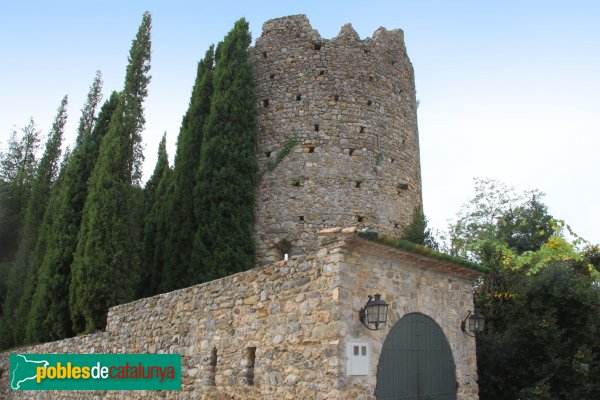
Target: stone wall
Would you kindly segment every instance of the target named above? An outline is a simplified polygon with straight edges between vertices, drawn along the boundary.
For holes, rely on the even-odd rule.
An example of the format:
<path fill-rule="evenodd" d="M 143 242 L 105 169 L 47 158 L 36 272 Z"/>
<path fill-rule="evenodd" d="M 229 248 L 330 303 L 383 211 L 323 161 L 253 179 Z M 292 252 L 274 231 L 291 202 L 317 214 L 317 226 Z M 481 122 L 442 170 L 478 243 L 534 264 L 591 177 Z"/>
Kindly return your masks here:
<path fill-rule="evenodd" d="M 13 353 L 168 353 L 182 354 L 182 391 L 74 392 L 11 392 L 11 399 L 79 399 L 83 398 L 134 399 L 150 398 L 189 399 L 374 399 L 378 356 L 387 332 L 407 312 L 421 312 L 433 318 L 442 328 L 451 345 L 456 365 L 460 400 L 477 400 L 474 340 L 460 332 L 460 322 L 472 305 L 470 282 L 478 274 L 462 267 L 409 253 L 356 237 L 353 233 L 337 233 L 324 235 L 319 251 L 203 284 L 110 308 L 105 332 L 14 350 Z M 385 331 L 370 331 L 360 324 L 358 314 L 368 295 L 379 291 L 390 304 L 390 319 Z M 346 376 L 345 345 L 355 339 L 369 343 L 373 352 L 369 374 L 365 376 Z M 5 398 L 8 392 L 8 361 L 6 353 L 0 361 L 0 367 L 5 371 L 0 379 L 0 397 Z M 255 347 L 255 363 L 253 371 L 249 370 L 248 352 Z"/>
<path fill-rule="evenodd" d="M 258 122 L 259 138 L 257 156 L 264 173 L 257 193 L 256 220 L 257 256 L 260 264 L 283 259 L 283 253 L 301 254 L 312 248 L 317 239 L 315 234 L 319 229 L 340 226 L 367 227 L 396 236 L 410 220 L 414 207 L 421 204 L 421 186 L 419 152 L 413 67 L 407 55 L 402 31 L 379 28 L 371 38 L 361 40 L 350 24 L 343 26 L 338 36 L 332 39 L 322 39 L 303 14 L 270 20 L 264 23 L 262 33 L 251 52 L 254 67 L 258 102 Z M 296 136 L 300 141 L 273 171 L 266 171 L 267 163 L 273 162 L 283 147 Z"/>

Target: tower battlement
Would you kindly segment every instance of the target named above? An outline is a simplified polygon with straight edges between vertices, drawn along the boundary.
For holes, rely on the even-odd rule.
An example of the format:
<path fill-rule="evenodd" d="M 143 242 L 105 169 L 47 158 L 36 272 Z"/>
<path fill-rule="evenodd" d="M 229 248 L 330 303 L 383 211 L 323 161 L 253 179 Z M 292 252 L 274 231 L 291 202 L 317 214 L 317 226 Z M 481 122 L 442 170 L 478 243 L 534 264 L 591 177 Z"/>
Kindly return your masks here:
<path fill-rule="evenodd" d="M 415 207 L 422 203 L 415 89 L 413 69 L 406 52 L 402 30 L 377 29 L 372 37 L 362 40 L 350 24 L 344 25 L 337 36 L 331 39 L 323 39 L 303 14 L 269 20 L 263 24 L 263 32 L 250 52 L 254 67 L 258 103 L 258 136 L 257 157 L 264 172 L 257 194 L 256 226 L 257 256 L 261 263 L 275 261 L 287 253 L 291 255 L 305 252 L 316 243 L 316 230 L 337 226 L 357 226 L 397 235 L 410 220 Z M 295 137 L 299 141 L 272 171 L 266 168 Z"/>

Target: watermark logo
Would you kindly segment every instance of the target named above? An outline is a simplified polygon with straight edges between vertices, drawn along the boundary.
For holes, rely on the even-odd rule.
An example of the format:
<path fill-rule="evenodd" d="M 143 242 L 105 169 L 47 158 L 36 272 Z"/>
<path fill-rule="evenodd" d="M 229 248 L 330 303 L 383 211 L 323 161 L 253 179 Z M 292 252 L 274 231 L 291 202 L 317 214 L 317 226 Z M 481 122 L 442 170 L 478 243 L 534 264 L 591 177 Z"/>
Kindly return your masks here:
<path fill-rule="evenodd" d="M 10 354 L 10 389 L 15 390 L 181 390 L 181 356 L 176 354 Z"/>

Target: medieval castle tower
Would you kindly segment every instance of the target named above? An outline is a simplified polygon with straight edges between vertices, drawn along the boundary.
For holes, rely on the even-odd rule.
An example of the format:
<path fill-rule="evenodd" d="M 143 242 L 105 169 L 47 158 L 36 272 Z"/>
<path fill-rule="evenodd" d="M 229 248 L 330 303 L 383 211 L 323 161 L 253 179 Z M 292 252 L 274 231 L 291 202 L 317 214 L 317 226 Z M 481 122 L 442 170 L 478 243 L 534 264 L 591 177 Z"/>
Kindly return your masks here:
<path fill-rule="evenodd" d="M 264 173 L 257 195 L 256 225 L 257 257 L 262 264 L 283 259 L 284 254 L 303 254 L 315 244 L 317 230 L 324 228 L 356 226 L 398 236 L 402 228 L 410 222 L 414 208 L 422 204 L 416 105 L 413 68 L 407 55 L 402 30 L 377 29 L 372 38 L 361 40 L 350 24 L 344 25 L 336 38 L 323 40 L 304 15 L 268 20 L 263 26 L 263 32 L 252 51 L 252 60 L 255 68 L 259 135 L 257 157 L 263 170 L 276 159 L 278 153 L 297 138 L 298 142 L 273 170 Z"/>

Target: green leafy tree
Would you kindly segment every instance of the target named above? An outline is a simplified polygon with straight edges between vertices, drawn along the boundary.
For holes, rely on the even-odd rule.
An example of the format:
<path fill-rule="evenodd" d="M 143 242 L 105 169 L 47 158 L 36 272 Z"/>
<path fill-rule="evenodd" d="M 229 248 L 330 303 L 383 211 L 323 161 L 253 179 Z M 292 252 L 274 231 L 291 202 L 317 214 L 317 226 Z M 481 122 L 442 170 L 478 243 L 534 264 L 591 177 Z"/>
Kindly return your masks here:
<path fill-rule="evenodd" d="M 110 122 L 109 129 L 101 144 L 98 158 L 88 183 L 88 193 L 85 203 L 75 256 L 72 266 L 69 296 L 69 304 L 74 333 L 91 331 L 105 326 L 108 307 L 134 299 L 139 275 L 139 252 L 141 231 L 139 190 L 141 154 L 141 134 L 144 124 L 143 101 L 147 95 L 149 77 L 151 46 L 150 38 L 151 20 L 150 14 L 146 12 L 131 47 L 124 88 L 120 95 L 118 104 Z"/>
<path fill-rule="evenodd" d="M 21 227 L 24 212 L 27 206 L 38 163 L 36 155 L 40 146 L 40 132 L 36 127 L 34 122 L 31 118 L 29 123 L 21 129 L 20 137 L 16 130 L 12 132 L 5 151 L 0 152 L 0 263 L 8 264 L 14 259 L 18 246 L 19 231 Z"/>
<path fill-rule="evenodd" d="M 63 133 L 67 118 L 67 97 L 65 96 L 62 100 L 48 137 L 43 154 L 38 165 L 31 187 L 31 192 L 24 215 L 23 224 L 19 237 L 19 245 L 13 267 L 8 278 L 8 285 L 6 298 L 3 307 L 3 325 L 8 326 L 12 336 L 8 344 L 20 344 L 24 341 L 27 310 L 31 300 L 31 296 L 34 289 L 34 281 L 33 277 L 37 275 L 39 265 L 34 257 L 40 227 L 47 207 L 50 194 L 58 173 Z"/>
<path fill-rule="evenodd" d="M 195 236 L 191 277 L 190 284 L 209 280 L 253 267 L 255 246 L 253 234 L 255 191 L 258 168 L 255 156 L 256 135 L 256 99 L 252 68 L 249 60 L 248 47 L 252 41 L 245 19 L 239 19 L 218 48 L 214 76 L 214 88 L 209 116 L 206 122 L 196 189 L 198 228 Z"/>
<path fill-rule="evenodd" d="M 480 396 L 481 400 L 547 399 L 557 400 L 570 399 L 574 400 L 600 398 L 600 383 L 594 378 L 600 371 L 600 295 L 591 277 L 577 273 L 569 263 L 554 262 L 537 274 L 528 277 L 512 271 L 510 290 L 512 295 L 503 297 L 500 305 L 502 313 L 497 313 L 492 329 L 487 328 L 485 333 L 478 338 L 478 364 Z"/>
<path fill-rule="evenodd" d="M 439 245 L 436 240 L 433 234 L 427 225 L 428 221 L 423 211 L 422 207 L 416 207 L 413 212 L 412 222 L 403 230 L 400 239 L 406 240 L 416 244 L 424 246 L 437 250 L 439 249 Z"/>
<path fill-rule="evenodd" d="M 169 165 L 166 147 L 166 136 L 163 136 L 159 146 L 157 161 L 154 171 L 147 183 L 144 191 L 145 203 L 145 212 L 143 246 L 142 258 L 141 283 L 139 292 L 141 296 L 149 296 L 157 293 L 160 282 L 166 255 L 163 250 L 164 244 L 166 240 L 168 216 L 167 212 L 172 189 L 172 171 Z"/>
<path fill-rule="evenodd" d="M 194 212 L 195 203 L 194 196 L 194 189 L 196 182 L 196 176 L 200 163 L 204 125 L 210 111 L 210 105 L 213 89 L 214 47 L 210 46 L 203 60 L 198 63 L 197 74 L 190 101 L 189 107 L 183 119 L 178 139 L 173 174 L 173 192 L 168 211 L 169 215 L 168 236 L 163 245 L 163 250 L 165 254 L 164 270 L 160 280 L 160 291 L 168 291 L 189 285 L 190 272 L 193 268 L 192 255 L 194 236 L 198 228 L 197 216 L 198 211 Z"/>
<path fill-rule="evenodd" d="M 87 183 L 97 159 L 101 141 L 107 132 L 110 120 L 118 102 L 118 95 L 115 91 L 102 107 L 96 120 L 96 110 L 100 102 L 102 82 L 100 73 L 98 72 L 91 87 L 80 119 L 75 147 L 64 168 L 64 178 L 50 199 L 57 204 L 46 212 L 43 225 L 49 233 L 48 243 L 42 257 L 36 290 L 28 316 L 27 339 L 32 342 L 55 340 L 73 335 L 68 304 L 68 294 L 71 266 L 77 245 L 77 238 L 88 188 Z"/>

